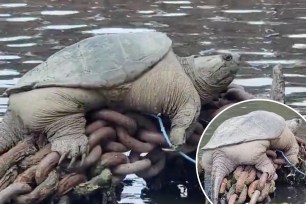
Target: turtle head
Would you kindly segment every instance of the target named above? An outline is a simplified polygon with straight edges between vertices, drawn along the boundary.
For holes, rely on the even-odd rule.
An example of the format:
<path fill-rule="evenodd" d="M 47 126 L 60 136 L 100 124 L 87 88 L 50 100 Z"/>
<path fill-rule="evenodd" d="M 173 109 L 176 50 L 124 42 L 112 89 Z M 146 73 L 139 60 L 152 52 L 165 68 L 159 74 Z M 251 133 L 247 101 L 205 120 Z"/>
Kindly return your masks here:
<path fill-rule="evenodd" d="M 228 85 L 232 82 L 236 75 L 239 69 L 240 55 L 232 53 L 222 54 L 207 56 L 193 56 L 193 66 L 189 66 L 194 70 L 189 70 L 191 79 L 201 97 L 201 101 L 207 101 L 209 95 L 212 96 L 212 94 L 217 95 L 221 92 L 225 91 Z"/>
<path fill-rule="evenodd" d="M 194 63 L 196 72 L 201 76 L 203 81 L 205 81 L 205 85 L 206 84 L 210 86 L 221 87 L 226 87 L 232 82 L 235 77 L 235 76 L 239 69 L 240 55 L 236 54 L 224 54 L 220 55 L 214 55 L 210 56 L 194 57 Z"/>
<path fill-rule="evenodd" d="M 290 145 L 289 150 L 284 154 L 286 155 L 288 160 L 289 160 L 291 164 L 295 166 L 299 161 L 298 159 L 299 147 L 298 143 L 295 137 L 294 137 L 292 142 L 290 142 Z M 292 118 L 294 119 L 286 120 L 286 124 L 287 126 L 293 134 L 296 134 L 300 127 L 304 124 L 304 120 L 301 118 Z"/>
<path fill-rule="evenodd" d="M 303 124 L 303 120 L 300 118 L 294 118 L 290 120 L 286 120 L 286 123 L 288 127 L 292 132 L 293 134 L 297 134 L 296 133 L 298 130 Z"/>

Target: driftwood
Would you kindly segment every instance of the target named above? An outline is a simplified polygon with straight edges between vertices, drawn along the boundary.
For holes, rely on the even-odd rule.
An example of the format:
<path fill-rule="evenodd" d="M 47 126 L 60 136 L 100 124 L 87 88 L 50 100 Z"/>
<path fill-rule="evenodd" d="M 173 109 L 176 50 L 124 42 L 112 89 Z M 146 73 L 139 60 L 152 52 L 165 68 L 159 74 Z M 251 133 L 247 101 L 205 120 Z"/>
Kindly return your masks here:
<path fill-rule="evenodd" d="M 124 114 L 110 110 L 100 110 L 89 117 L 94 118 L 92 122 L 87 125 L 86 129 L 89 139 L 89 147 L 90 151 L 84 161 L 76 161 L 72 166 L 68 166 L 70 160 L 65 160 L 61 163 L 59 162 L 60 156 L 57 152 L 51 152 L 51 147 L 49 143 L 44 146 L 37 145 L 32 138 L 27 138 L 16 145 L 7 152 L 0 156 L 0 173 L 2 177 L 0 181 L 0 200 L 8 201 L 13 197 L 15 203 L 43 203 L 54 200 L 61 202 L 72 202 L 73 200 L 88 199 L 94 199 L 94 195 L 98 192 L 102 195 L 111 195 L 115 187 L 120 184 L 127 174 L 135 174 L 146 179 L 151 178 L 159 174 L 166 167 L 166 154 L 174 154 L 164 152 L 160 149 L 168 146 L 163 136 L 159 131 L 159 125 L 146 116 L 133 113 Z M 200 138 L 199 134 L 204 128 L 199 122 L 193 136 L 188 139 L 188 143 L 182 151 L 188 152 L 190 149 L 195 150 Z M 30 192 L 21 191 L 20 184 L 28 184 L 31 188 Z M 103 203 L 107 198 L 96 200 L 97 203 Z M 133 152 L 129 155 L 125 152 L 130 151 Z M 148 154 L 145 156 L 139 156 L 144 153 Z M 24 192 L 27 194 L 20 195 Z"/>
<path fill-rule="evenodd" d="M 282 70 L 282 66 L 280 65 L 276 65 L 273 69 L 273 78 L 271 90 L 270 95 L 271 99 L 282 103 L 285 103 L 285 83 L 284 76 Z"/>

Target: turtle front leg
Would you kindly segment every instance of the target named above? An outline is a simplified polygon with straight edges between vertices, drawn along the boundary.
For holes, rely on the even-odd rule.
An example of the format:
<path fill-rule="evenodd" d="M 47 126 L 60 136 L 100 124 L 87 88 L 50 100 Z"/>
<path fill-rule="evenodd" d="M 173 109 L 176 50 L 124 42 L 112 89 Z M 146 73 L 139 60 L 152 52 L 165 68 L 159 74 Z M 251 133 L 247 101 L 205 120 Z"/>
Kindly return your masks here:
<path fill-rule="evenodd" d="M 171 121 L 170 140 L 172 144 L 174 149 L 176 149 L 185 144 L 187 137 L 191 135 L 196 126 L 196 123 L 200 113 L 200 108 L 201 106 L 200 101 L 195 98 L 190 97 L 188 101 L 182 105 L 181 105 L 176 113 L 173 117 Z"/>
<path fill-rule="evenodd" d="M 264 173 L 268 173 L 268 180 L 272 180 L 274 178 L 276 170 L 272 162 L 265 153 L 261 155 L 258 160 L 255 166 L 255 168 L 263 172 Z"/>
<path fill-rule="evenodd" d="M 299 161 L 298 159 L 299 147 L 299 146 L 295 137 L 292 131 L 296 131 L 297 128 L 293 127 L 294 126 L 300 126 L 300 121 L 295 119 L 294 119 L 290 121 L 292 123 L 289 125 L 290 126 L 285 128 L 280 137 L 276 139 L 271 141 L 271 147 L 274 149 L 276 149 L 284 151 L 284 152 L 291 164 L 295 166 Z M 287 124 L 289 124 L 288 120 L 287 122 L 286 120 Z"/>
<path fill-rule="evenodd" d="M 47 135 L 48 140 L 51 144 L 51 150 L 57 152 L 62 156 L 59 161 L 59 165 L 65 158 L 71 159 L 68 169 L 75 162 L 77 157 L 82 155 L 82 161 L 84 160 L 89 150 L 88 142 L 88 138 L 85 134 L 85 129 L 86 121 L 83 113 L 76 113 L 78 114 L 73 114 L 59 118 L 57 121 L 47 126 L 45 130 Z"/>
<path fill-rule="evenodd" d="M 19 117 L 13 112 L 9 110 L 5 113 L 5 114 L 1 123 L 0 124 L 0 154 L 4 153 L 6 151 L 15 145 L 24 138 L 27 133 L 25 128 L 24 125 Z"/>

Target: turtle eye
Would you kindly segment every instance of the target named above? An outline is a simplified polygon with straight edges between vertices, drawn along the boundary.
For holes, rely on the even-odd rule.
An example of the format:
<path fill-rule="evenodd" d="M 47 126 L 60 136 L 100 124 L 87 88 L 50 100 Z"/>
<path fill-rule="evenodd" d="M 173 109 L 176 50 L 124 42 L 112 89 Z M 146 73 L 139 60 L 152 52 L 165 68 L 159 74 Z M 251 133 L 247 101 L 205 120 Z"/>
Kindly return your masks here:
<path fill-rule="evenodd" d="M 221 57 L 226 61 L 228 61 L 232 60 L 232 55 L 230 54 L 225 54 Z"/>

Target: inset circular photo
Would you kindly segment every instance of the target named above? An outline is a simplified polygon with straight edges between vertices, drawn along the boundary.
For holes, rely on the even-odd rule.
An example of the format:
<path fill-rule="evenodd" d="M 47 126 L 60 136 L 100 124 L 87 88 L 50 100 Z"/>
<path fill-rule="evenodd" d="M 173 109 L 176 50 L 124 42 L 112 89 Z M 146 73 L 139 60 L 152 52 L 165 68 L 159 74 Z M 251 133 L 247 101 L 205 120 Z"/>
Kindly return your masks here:
<path fill-rule="evenodd" d="M 227 108 L 218 114 L 208 125 L 202 135 L 200 142 L 198 146 L 196 159 L 198 179 L 203 192 L 209 201 L 214 204 L 221 203 L 228 203 L 232 204 L 237 203 L 297 203 L 305 199 L 305 195 L 306 169 L 306 122 L 304 117 L 292 108 L 284 104 L 271 100 L 257 99 L 253 99 L 237 103 Z"/>

